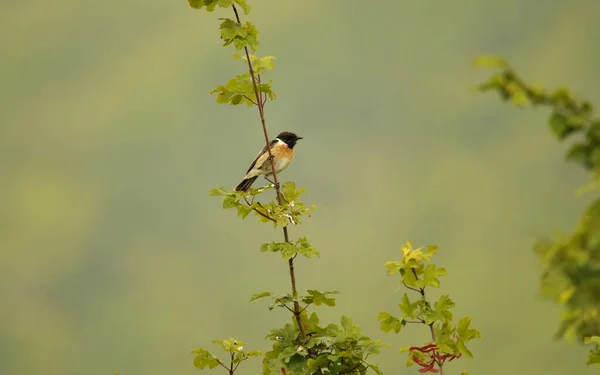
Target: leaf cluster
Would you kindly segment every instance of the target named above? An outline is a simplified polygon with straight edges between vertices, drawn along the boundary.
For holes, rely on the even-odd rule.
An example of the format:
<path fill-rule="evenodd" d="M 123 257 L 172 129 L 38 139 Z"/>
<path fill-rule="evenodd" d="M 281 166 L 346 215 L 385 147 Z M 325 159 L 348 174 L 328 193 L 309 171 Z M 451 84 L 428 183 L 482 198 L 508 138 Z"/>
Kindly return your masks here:
<path fill-rule="evenodd" d="M 232 375 L 240 363 L 252 357 L 262 356 L 262 352 L 257 350 L 251 351 L 245 351 L 243 347 L 247 344 L 233 338 L 223 340 L 216 340 L 212 342 L 215 344 L 219 344 L 223 350 L 229 354 L 228 365 L 226 365 L 226 361 L 221 360 L 211 352 L 203 348 L 199 348 L 192 351 L 192 353 L 196 355 L 194 359 L 194 366 L 200 369 L 203 369 L 207 367 L 211 369 L 220 366 L 225 367 Z"/>
<path fill-rule="evenodd" d="M 587 363 L 589 365 L 595 364 L 598 369 L 600 369 L 600 337 L 598 336 L 590 336 L 592 337 L 587 337 L 584 339 L 584 343 L 587 344 L 595 345 L 595 347 L 594 348 L 590 350 L 590 352 L 588 356 Z"/>
<path fill-rule="evenodd" d="M 401 348 L 400 352 L 409 352 L 407 365 L 411 366 L 416 363 L 421 366 L 421 372 L 435 372 L 439 371 L 436 366 L 441 367 L 445 362 L 464 356 L 472 359 L 472 353 L 467 347 L 467 342 L 480 337 L 479 331 L 470 327 L 471 317 L 464 317 L 454 324 L 452 310 L 456 306 L 448 295 L 442 295 L 432 304 L 425 297 L 425 289 L 429 287 L 440 288 L 440 282 L 439 277 L 447 275 L 446 270 L 429 263 L 438 248 L 434 246 L 428 246 L 414 249 L 411 242 L 407 242 L 402 248 L 402 259 L 390 261 L 385 264 L 389 276 L 397 275 L 401 276 L 401 283 L 408 289 L 417 294 L 420 298 L 412 300 L 407 293 L 403 294 L 401 302 L 398 306 L 401 314 L 397 316 L 382 311 L 377 317 L 382 331 L 399 333 L 408 323 L 423 324 L 429 327 L 434 338 L 432 342 L 424 346 L 412 346 Z"/>
<path fill-rule="evenodd" d="M 517 106 L 522 107 L 530 106 L 534 107 L 541 106 L 549 107 L 552 112 L 547 123 L 558 140 L 562 141 L 575 135 L 581 135 L 581 140 L 572 144 L 566 156 L 568 160 L 576 162 L 589 170 L 600 170 L 600 119 L 594 116 L 593 106 L 586 100 L 577 100 L 569 88 L 563 87 L 552 91 L 526 83 L 514 70 L 510 65 L 500 58 L 492 57 L 481 57 L 472 64 L 477 67 L 488 67 L 499 69 L 498 73 L 494 74 L 486 81 L 476 86 L 480 92 L 494 91 L 499 93 L 502 99 L 510 101 Z"/>
<path fill-rule="evenodd" d="M 209 196 L 219 196 L 223 198 L 223 209 L 235 208 L 239 217 L 245 219 L 252 211 L 257 216 L 260 222 L 271 222 L 276 227 L 286 227 L 291 224 L 300 224 L 302 221 L 302 216 L 310 216 L 312 212 L 317 208 L 313 205 L 309 206 L 299 199 L 301 195 L 307 193 L 304 188 L 297 189 L 295 182 L 286 182 L 281 187 L 282 203 L 281 205 L 273 200 L 266 203 L 262 203 L 255 200 L 255 197 L 273 188 L 272 184 L 265 187 L 256 188 L 252 188 L 247 192 L 228 190 L 223 187 L 210 189 Z M 292 253 L 299 253 L 308 257 L 319 254 L 308 242 L 305 237 L 293 243 L 289 243 L 285 244 L 277 243 L 266 244 L 261 247 L 261 251 L 281 251 L 283 256 L 285 257 Z"/>
<path fill-rule="evenodd" d="M 270 311 L 276 307 L 284 307 L 291 311 L 292 309 L 291 305 L 295 302 L 306 305 L 302 309 L 303 312 L 308 306 L 313 305 L 318 306 L 322 305 L 331 306 L 335 306 L 336 300 L 330 295 L 339 294 L 339 291 L 327 291 L 321 292 L 317 290 L 307 290 L 307 295 L 297 296 L 296 297 L 290 294 L 280 295 L 270 292 L 264 292 L 252 295 L 250 302 L 270 296 L 274 303 L 269 306 Z"/>
<path fill-rule="evenodd" d="M 245 14 L 247 14 L 251 11 L 251 7 L 247 4 L 246 0 L 188 0 L 189 4 L 192 8 L 199 9 L 204 9 L 209 12 L 213 12 L 217 6 L 221 8 L 229 8 L 237 4 L 242 8 Z"/>
<path fill-rule="evenodd" d="M 564 308 L 559 329 L 556 336 L 572 341 L 579 341 L 588 336 L 600 336 L 600 200 L 596 200 L 591 206 L 587 208 L 575 229 L 568 235 L 558 235 L 553 239 L 546 238 L 538 240 L 534 245 L 534 249 L 540 258 L 542 271 L 541 280 L 541 290 L 542 296 L 553 300 Z"/>
<path fill-rule="evenodd" d="M 220 104 L 229 104 L 234 105 L 245 104 L 248 106 L 256 105 L 260 99 L 263 105 L 266 98 L 272 100 L 276 98 L 276 94 L 271 90 L 272 81 L 270 80 L 266 83 L 262 83 L 260 78 L 262 74 L 274 68 L 275 56 L 268 56 L 258 57 L 253 55 L 249 55 L 256 73 L 257 81 L 256 88 L 259 94 L 259 99 L 257 99 L 251 74 L 247 72 L 230 79 L 226 84 L 214 88 L 210 93 L 217 93 L 216 101 Z M 247 61 L 247 58 L 235 53 L 234 57 Z"/>
<path fill-rule="evenodd" d="M 585 336 L 600 336 L 600 199 L 596 199 L 585 211 L 575 229 L 569 235 L 557 235 L 554 239 L 545 238 L 538 240 L 534 245 L 534 251 L 540 256 L 542 269 L 541 284 L 542 295 L 553 300 L 564 308 L 557 336 L 572 340 L 582 341 Z M 561 88 L 551 91 L 526 83 L 505 60 L 494 57 L 483 57 L 475 60 L 474 65 L 480 67 L 490 67 L 500 71 L 477 87 L 482 92 L 497 91 L 504 100 L 509 100 L 518 106 L 547 107 L 551 112 L 548 122 L 551 130 L 558 140 L 575 139 L 566 155 L 566 159 L 577 163 L 594 174 L 594 182 L 580 188 L 579 194 L 600 189 L 600 119 L 595 115 L 593 106 L 586 100 L 577 100 L 569 88 Z"/>
<path fill-rule="evenodd" d="M 263 362 L 263 374 L 267 375 L 274 374 L 329 374 L 336 375 L 352 373 L 365 374 L 369 368 L 378 374 L 381 374 L 377 366 L 367 362 L 367 358 L 371 355 L 379 353 L 381 348 L 385 346 L 381 341 L 372 339 L 362 334 L 360 328 L 354 325 L 352 319 L 345 316 L 341 317 L 340 325 L 331 323 L 326 326 L 320 326 L 318 315 L 314 312 L 309 316 L 303 313 L 303 320 L 307 334 L 307 338 L 303 339 L 296 324 L 287 324 L 282 328 L 271 330 L 267 338 L 273 342 L 272 350 L 266 353 Z"/>

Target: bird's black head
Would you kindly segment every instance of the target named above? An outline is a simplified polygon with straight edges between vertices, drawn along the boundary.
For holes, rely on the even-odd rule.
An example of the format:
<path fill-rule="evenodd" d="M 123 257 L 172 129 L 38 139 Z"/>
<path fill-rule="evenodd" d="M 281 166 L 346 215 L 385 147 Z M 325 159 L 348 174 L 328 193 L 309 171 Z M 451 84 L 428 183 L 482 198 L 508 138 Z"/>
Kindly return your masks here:
<path fill-rule="evenodd" d="M 282 132 L 276 137 L 280 140 L 287 144 L 289 148 L 293 149 L 293 148 L 298 140 L 303 139 L 302 137 L 299 137 L 295 134 L 291 132 Z"/>

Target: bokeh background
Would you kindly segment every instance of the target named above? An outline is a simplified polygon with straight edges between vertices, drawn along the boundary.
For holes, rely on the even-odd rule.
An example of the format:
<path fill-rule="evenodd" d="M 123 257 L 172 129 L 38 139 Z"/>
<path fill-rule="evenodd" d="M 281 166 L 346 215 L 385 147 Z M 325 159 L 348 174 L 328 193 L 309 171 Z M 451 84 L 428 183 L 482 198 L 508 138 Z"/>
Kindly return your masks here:
<path fill-rule="evenodd" d="M 185 1 L 115 1 L 63 0 L 48 2 L 25 1 L 0 3 L 0 81 L 0 375 L 197 374 L 190 350 L 231 335 L 249 342 L 249 348 L 268 350 L 267 331 L 290 320 L 284 311 L 268 312 L 265 301 L 248 304 L 249 295 L 266 290 L 284 293 L 289 289 L 286 264 L 276 255 L 259 253 L 259 244 L 281 238 L 280 232 L 220 209 L 220 200 L 206 196 L 211 187 L 236 185 L 263 142 L 254 108 L 219 106 L 207 92 L 245 69 L 220 43 L 217 17 L 232 16 L 227 9 L 211 14 L 191 9 Z M 306 138 L 297 145 L 297 159 L 282 176 L 308 188 L 306 200 L 319 206 L 314 216 L 290 232 L 293 237 L 307 235 L 322 254 L 321 258 L 297 261 L 299 289 L 340 290 L 337 307 L 319 309 L 323 321 L 338 320 L 341 314 L 350 315 L 365 332 L 395 345 L 377 359 L 385 373 L 417 373 L 404 368 L 405 357 L 395 353 L 398 346 L 427 340 L 427 330 L 411 326 L 397 336 L 380 333 L 375 317 L 380 311 L 395 312 L 401 295 L 396 279 L 386 277 L 383 262 L 399 257 L 402 242 L 440 245 L 436 263 L 450 269 L 442 287 L 457 303 L 456 316 L 470 314 L 485 338 L 471 345 L 476 359 L 453 362 L 448 373 L 553 375 L 594 373 L 585 364 L 587 348 L 553 340 L 560 310 L 539 298 L 537 260 L 530 249 L 533 240 L 556 229 L 571 230 L 587 201 L 574 196 L 574 190 L 589 179 L 581 169 L 562 161 L 566 146 L 558 144 L 547 128 L 545 110 L 518 110 L 490 95 L 474 93 L 472 86 L 490 73 L 471 69 L 470 61 L 479 55 L 494 54 L 505 56 L 526 79 L 552 87 L 564 84 L 600 106 L 600 29 L 598 0 L 410 1 L 254 1 L 251 17 L 262 35 L 259 53 L 278 56 L 272 76 L 278 98 L 266 107 L 270 134 L 289 129 Z M 245 363 L 241 373 L 259 373 L 260 362 Z"/>

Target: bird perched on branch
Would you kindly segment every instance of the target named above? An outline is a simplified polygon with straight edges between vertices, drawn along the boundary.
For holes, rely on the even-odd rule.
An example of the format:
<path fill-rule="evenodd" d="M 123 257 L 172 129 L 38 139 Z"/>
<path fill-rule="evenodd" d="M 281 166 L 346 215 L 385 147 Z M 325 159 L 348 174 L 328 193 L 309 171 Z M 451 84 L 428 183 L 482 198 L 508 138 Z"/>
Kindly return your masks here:
<path fill-rule="evenodd" d="M 291 132 L 283 132 L 270 142 L 270 148 L 273 159 L 271 162 L 266 145 L 256 157 L 250 166 L 244 178 L 235 188 L 236 191 L 242 191 L 247 192 L 259 176 L 263 176 L 268 180 L 267 176 L 272 175 L 272 164 L 274 165 L 276 174 L 282 171 L 290 164 L 294 157 L 294 147 L 297 141 L 303 138 Z"/>

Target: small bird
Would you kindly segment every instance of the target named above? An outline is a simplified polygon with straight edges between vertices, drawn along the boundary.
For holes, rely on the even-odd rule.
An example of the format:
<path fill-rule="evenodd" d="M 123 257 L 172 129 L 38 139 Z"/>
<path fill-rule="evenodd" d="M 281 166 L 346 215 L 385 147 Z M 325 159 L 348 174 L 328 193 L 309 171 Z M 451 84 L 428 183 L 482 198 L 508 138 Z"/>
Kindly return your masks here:
<path fill-rule="evenodd" d="M 294 147 L 297 141 L 303 138 L 291 132 L 284 132 L 278 135 L 275 139 L 271 140 L 270 145 L 271 152 L 273 156 L 273 160 L 276 174 L 282 171 L 290 164 L 294 157 Z M 248 169 L 244 178 L 235 188 L 236 191 L 242 191 L 247 192 L 259 176 L 268 176 L 272 174 L 272 165 L 266 145 L 256 157 Z"/>

